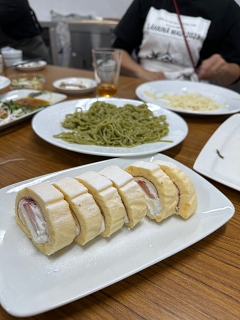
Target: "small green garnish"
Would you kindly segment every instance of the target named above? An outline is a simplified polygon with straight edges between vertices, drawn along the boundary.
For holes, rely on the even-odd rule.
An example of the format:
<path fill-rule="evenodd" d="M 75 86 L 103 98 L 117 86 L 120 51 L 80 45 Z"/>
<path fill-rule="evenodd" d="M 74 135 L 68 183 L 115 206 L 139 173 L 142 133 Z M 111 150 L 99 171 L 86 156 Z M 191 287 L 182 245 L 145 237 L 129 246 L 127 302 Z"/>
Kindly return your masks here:
<path fill-rule="evenodd" d="M 218 155 L 220 158 L 224 159 L 224 156 L 221 155 L 218 149 L 216 149 L 216 151 Z"/>

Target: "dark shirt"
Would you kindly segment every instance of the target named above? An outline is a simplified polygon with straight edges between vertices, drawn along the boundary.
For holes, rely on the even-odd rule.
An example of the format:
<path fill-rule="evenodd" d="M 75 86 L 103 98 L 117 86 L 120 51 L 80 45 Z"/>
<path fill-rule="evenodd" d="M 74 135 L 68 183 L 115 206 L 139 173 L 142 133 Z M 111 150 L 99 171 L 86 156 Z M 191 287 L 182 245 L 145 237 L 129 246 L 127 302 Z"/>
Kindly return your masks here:
<path fill-rule="evenodd" d="M 240 43 L 239 39 L 240 35 L 240 6 L 233 0 L 177 0 L 180 14 L 195 17 L 202 17 L 211 21 L 211 24 L 206 38 L 203 44 L 198 65 L 203 60 L 208 58 L 215 53 L 219 53 L 226 61 L 240 64 Z M 157 9 L 164 9 L 175 14 L 174 2 L 170 0 L 134 0 L 119 23 L 115 30 L 116 38 L 112 47 L 123 48 L 131 54 L 134 49 L 138 49 L 141 44 L 143 37 L 143 28 L 145 20 L 150 8 L 153 7 Z"/>
<path fill-rule="evenodd" d="M 32 9 L 31 9 L 27 0 L 0 0 L 0 27 L 3 33 L 7 36 L 16 40 L 20 40 L 34 37 L 41 34 L 42 31 L 40 26 Z"/>

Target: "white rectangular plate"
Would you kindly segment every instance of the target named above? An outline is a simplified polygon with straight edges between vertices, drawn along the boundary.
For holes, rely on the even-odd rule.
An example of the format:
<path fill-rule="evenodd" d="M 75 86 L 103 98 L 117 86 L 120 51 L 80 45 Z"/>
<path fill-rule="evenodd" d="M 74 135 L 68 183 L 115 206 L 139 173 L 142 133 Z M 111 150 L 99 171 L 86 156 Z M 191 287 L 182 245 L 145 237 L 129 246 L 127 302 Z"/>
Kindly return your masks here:
<path fill-rule="evenodd" d="M 212 179 L 230 187 L 239 191 L 240 191 L 240 114 L 237 114 L 230 117 L 217 129 L 204 146 L 194 164 L 193 168 L 200 173 Z"/>
<path fill-rule="evenodd" d="M 90 294 L 142 270 L 184 249 L 205 237 L 227 222 L 234 214 L 234 206 L 221 192 L 199 175 L 188 168 L 168 157 L 160 154 L 149 157 L 142 157 L 141 160 L 148 161 L 159 159 L 174 162 L 189 175 L 196 187 L 199 203 L 197 212 L 187 220 L 174 215 L 159 223 L 145 218 L 131 230 L 124 227 L 109 238 L 98 237 L 82 247 L 74 243 L 51 256 L 45 256 L 38 251 L 16 223 L 14 213 L 14 205 L 16 194 L 23 187 L 45 181 L 50 182 L 56 181 L 66 176 L 73 177 L 89 170 L 99 171 L 110 165 L 117 165 L 123 168 L 137 160 L 132 158 L 117 158 L 50 174 L 18 183 L 4 188 L 0 190 L 1 205 L 0 210 L 0 301 L 3 308 L 12 315 L 23 317 L 35 315 L 53 309 Z"/>
<path fill-rule="evenodd" d="M 23 89 L 19 89 L 21 90 L 14 90 L 1 95 L 0 96 L 0 102 L 13 100 L 13 101 L 18 99 L 27 97 L 31 93 L 39 92 L 39 90 Z M 49 105 L 52 105 L 60 102 L 66 99 L 68 97 L 64 94 L 51 92 L 52 91 L 43 91 L 43 93 L 37 96 L 36 99 L 40 99 L 44 100 L 49 101 Z M 0 130 L 4 129 L 15 124 L 20 122 L 32 116 L 38 112 L 43 109 L 37 109 L 17 119 L 12 120 L 3 124 L 0 123 Z"/>

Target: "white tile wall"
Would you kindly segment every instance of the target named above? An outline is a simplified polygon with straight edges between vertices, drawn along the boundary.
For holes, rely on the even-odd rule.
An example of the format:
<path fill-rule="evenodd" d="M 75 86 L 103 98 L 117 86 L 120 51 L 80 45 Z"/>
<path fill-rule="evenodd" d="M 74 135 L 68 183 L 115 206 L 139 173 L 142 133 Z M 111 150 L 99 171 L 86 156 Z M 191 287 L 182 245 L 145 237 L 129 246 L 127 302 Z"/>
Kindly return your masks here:
<path fill-rule="evenodd" d="M 50 11 L 53 10 L 59 13 L 64 14 L 69 14 L 73 13 L 81 15 L 89 15 L 102 17 L 107 18 L 121 18 L 130 4 L 131 4 L 132 0 L 40 0 L 29 0 L 30 4 L 35 11 L 40 21 L 51 21 Z M 240 0 L 235 0 L 239 4 L 240 6 Z"/>
<path fill-rule="evenodd" d="M 112 18 L 121 18 L 130 4 L 131 4 L 132 0 L 40 0 L 29 0 L 29 3 L 35 12 L 37 16 L 40 21 L 51 21 L 50 11 L 53 10 L 58 13 L 66 15 L 74 13 L 80 15 L 91 15 L 95 17 Z"/>

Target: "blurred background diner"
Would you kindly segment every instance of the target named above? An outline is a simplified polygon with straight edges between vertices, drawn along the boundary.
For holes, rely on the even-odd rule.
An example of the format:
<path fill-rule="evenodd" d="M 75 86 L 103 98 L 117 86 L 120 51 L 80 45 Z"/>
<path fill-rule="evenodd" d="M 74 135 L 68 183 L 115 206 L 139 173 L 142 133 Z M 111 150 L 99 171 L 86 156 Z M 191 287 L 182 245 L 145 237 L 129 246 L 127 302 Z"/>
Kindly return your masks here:
<path fill-rule="evenodd" d="M 46 45 L 45 44 L 42 37 L 42 29 L 34 12 L 29 5 L 28 0 L 0 0 L 0 48 L 2 49 L 8 47 L 20 50 L 22 50 L 23 55 L 23 59 L 39 58 L 44 60 L 48 63 L 50 63 L 50 55 Z"/>
<path fill-rule="evenodd" d="M 148 81 L 163 79 L 194 79 L 193 66 L 183 36 L 176 47 L 166 41 L 157 49 L 153 47 L 148 47 L 153 41 L 155 47 L 156 39 L 147 38 L 148 31 L 142 31 L 150 6 L 156 7 L 155 13 L 164 6 L 169 15 L 176 11 L 173 1 L 132 1 L 128 0 L 120 1 L 112 1 L 106 6 L 105 2 L 93 0 L 87 2 L 83 1 L 71 1 L 71 5 L 65 0 L 60 3 L 54 0 L 44 1 L 29 0 L 1 1 L 1 32 L 5 34 L 0 40 L 1 47 L 11 44 L 5 40 L 13 39 L 12 46 L 19 49 L 22 42 L 26 43 L 26 39 L 19 41 L 20 33 L 24 32 L 29 44 L 33 39 L 38 42 L 39 50 L 29 50 L 27 57 L 35 56 L 35 51 L 49 63 L 57 65 L 89 70 L 92 70 L 92 62 L 91 49 L 98 47 L 108 47 L 113 46 L 123 49 L 122 74 L 137 77 Z M 190 51 L 192 55 L 199 79 L 226 86 L 230 86 L 232 90 L 240 91 L 239 79 L 240 49 L 238 38 L 240 27 L 240 10 L 239 6 L 240 0 L 223 0 L 219 1 L 211 0 L 211 6 L 203 1 L 194 1 L 186 6 L 183 0 L 177 2 L 179 13 L 186 16 L 201 17 L 194 20 L 196 22 L 194 28 L 200 28 L 200 40 L 188 40 Z M 24 13 L 18 16 L 18 23 L 13 20 L 17 18 L 16 10 L 19 6 Z M 142 16 L 140 20 L 132 19 L 131 15 L 138 15 L 140 11 Z M 7 19 L 6 12 L 11 10 L 11 18 Z M 50 57 L 46 57 L 49 52 Z"/>
<path fill-rule="evenodd" d="M 154 1 L 134 0 L 114 32 L 116 36 L 113 46 L 123 49 L 122 69 L 126 74 L 138 77 L 148 81 L 155 80 L 194 80 L 195 72 L 200 80 L 213 80 L 222 85 L 229 85 L 237 81 L 240 76 L 240 43 L 238 37 L 240 33 L 240 8 L 234 0 L 206 0 L 188 1 L 184 0 L 162 1 Z M 137 61 L 131 58 L 136 49 Z"/>

